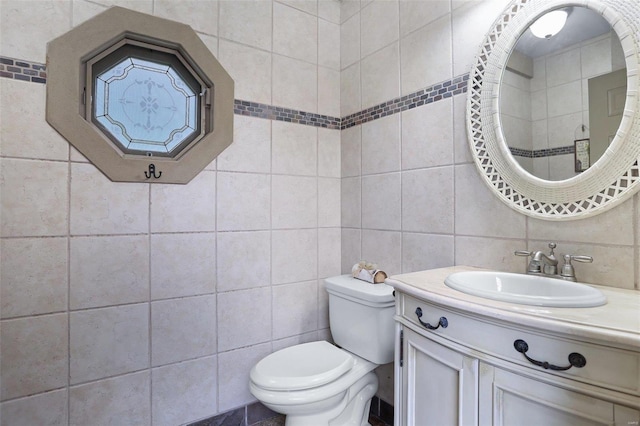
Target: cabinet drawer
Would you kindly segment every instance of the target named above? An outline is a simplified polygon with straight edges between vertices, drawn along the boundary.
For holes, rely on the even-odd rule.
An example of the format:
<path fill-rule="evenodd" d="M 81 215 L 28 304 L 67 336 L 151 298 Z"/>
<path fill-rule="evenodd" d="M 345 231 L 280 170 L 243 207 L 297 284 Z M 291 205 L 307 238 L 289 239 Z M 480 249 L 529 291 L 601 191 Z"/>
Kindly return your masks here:
<path fill-rule="evenodd" d="M 515 325 L 487 317 L 465 313 L 420 300 L 401 293 L 399 299 L 399 314 L 411 328 L 428 337 L 431 333 L 489 356 L 494 357 L 536 370 L 543 374 L 551 374 L 634 395 L 640 395 L 640 354 L 632 352 L 565 338 L 546 333 L 542 330 L 522 328 Z M 572 365 L 569 361 L 569 355 L 575 353 L 582 355 L 586 363 L 580 368 Z M 518 345 L 523 353 L 515 349 L 515 341 L 525 342 Z M 544 364 L 540 366 L 525 358 L 525 354 L 532 360 Z M 553 367 L 569 368 L 563 371 L 554 370 Z M 421 319 L 415 312 L 421 312 Z M 572 356 L 573 362 L 579 358 Z M 428 329 L 429 326 L 437 329 Z"/>

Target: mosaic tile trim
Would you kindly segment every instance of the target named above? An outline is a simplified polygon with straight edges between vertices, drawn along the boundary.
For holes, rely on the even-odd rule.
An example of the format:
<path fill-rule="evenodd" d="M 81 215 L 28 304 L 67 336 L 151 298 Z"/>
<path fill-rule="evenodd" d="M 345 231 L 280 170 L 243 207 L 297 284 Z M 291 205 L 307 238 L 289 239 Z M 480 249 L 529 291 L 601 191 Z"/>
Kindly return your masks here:
<path fill-rule="evenodd" d="M 517 148 L 509 148 L 512 155 L 517 156 L 529 158 L 539 158 L 555 156 L 559 155 L 574 154 L 575 152 L 575 145 L 570 145 L 568 146 L 558 147 L 554 148 L 537 150 L 528 150 Z"/>
<path fill-rule="evenodd" d="M 2 56 L 0 56 L 0 77 L 8 78 L 25 81 L 46 84 L 46 66 L 45 64 L 26 61 Z"/>
<path fill-rule="evenodd" d="M 459 94 L 466 93 L 469 78 L 469 74 L 465 74 L 418 91 L 374 106 L 342 118 L 341 129 L 345 129 L 377 119 L 421 106 L 454 96 Z"/>
<path fill-rule="evenodd" d="M 270 105 L 236 99 L 234 102 L 234 114 L 243 115 L 306 125 L 331 129 L 341 129 L 341 119 L 339 118 L 280 107 L 276 107 Z"/>
<path fill-rule="evenodd" d="M 418 91 L 374 106 L 342 118 L 329 116 L 259 103 L 234 99 L 234 110 L 235 114 L 331 129 L 345 129 L 377 119 L 441 100 L 466 92 L 469 74 L 465 74 Z M 47 76 L 45 64 L 33 62 L 0 56 L 0 77 L 45 84 Z"/>

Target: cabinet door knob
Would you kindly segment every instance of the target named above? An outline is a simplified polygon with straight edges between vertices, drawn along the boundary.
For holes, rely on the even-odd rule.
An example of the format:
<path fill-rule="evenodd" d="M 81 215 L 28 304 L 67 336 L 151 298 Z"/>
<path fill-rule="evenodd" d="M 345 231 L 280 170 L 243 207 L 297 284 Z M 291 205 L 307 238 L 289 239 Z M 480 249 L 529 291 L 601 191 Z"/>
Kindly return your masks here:
<path fill-rule="evenodd" d="M 431 324 L 423 322 L 421 319 L 422 315 L 423 315 L 421 307 L 417 307 L 415 313 L 416 314 L 421 325 L 430 330 L 435 330 L 439 328 L 439 327 L 446 328 L 448 327 L 448 321 L 446 317 L 440 317 L 437 326 L 432 326 Z"/>
<path fill-rule="evenodd" d="M 527 343 L 524 340 L 518 339 L 514 341 L 514 346 L 515 350 L 523 354 L 523 355 L 528 361 L 537 366 L 556 371 L 564 371 L 568 370 L 573 367 L 580 368 L 584 367 L 586 364 L 586 358 L 579 353 L 573 353 L 569 354 L 568 359 L 570 365 L 565 367 L 556 366 L 545 361 L 538 361 L 531 358 L 525 355 L 529 348 Z"/>

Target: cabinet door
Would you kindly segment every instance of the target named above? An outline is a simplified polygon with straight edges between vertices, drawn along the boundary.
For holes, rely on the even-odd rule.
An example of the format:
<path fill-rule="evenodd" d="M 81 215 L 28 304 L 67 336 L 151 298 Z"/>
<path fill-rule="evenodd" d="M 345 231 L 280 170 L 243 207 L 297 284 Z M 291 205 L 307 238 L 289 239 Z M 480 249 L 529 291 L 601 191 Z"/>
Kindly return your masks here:
<path fill-rule="evenodd" d="M 404 358 L 402 369 L 402 404 L 403 424 L 423 426 L 435 425 L 477 425 L 478 360 L 461 354 L 426 338 L 405 328 L 403 348 Z"/>
<path fill-rule="evenodd" d="M 480 398 L 479 413 L 481 425 L 558 426 L 587 426 L 620 424 L 620 426 L 628 426 L 625 419 L 624 425 L 614 421 L 614 404 L 585 395 L 505 371 L 482 363 L 480 367 Z M 620 411 L 620 417 L 630 416 L 629 412 Z"/>

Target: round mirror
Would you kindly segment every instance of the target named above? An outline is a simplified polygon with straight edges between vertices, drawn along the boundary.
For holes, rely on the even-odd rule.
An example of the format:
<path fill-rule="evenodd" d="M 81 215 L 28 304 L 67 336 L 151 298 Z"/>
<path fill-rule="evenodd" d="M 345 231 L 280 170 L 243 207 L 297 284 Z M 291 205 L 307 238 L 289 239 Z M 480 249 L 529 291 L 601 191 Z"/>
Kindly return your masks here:
<path fill-rule="evenodd" d="M 544 15 L 521 34 L 508 59 L 501 82 L 499 110 L 503 134 L 512 155 L 522 168 L 538 178 L 555 181 L 571 178 L 585 171 L 600 159 L 612 141 L 620 125 L 626 97 L 626 64 L 620 41 L 610 24 L 598 13 L 585 7 L 574 6 L 554 10 Z M 535 32 L 535 25 L 560 12 L 566 19 L 552 36 L 549 31 Z"/>
<path fill-rule="evenodd" d="M 640 120 L 638 112 L 638 43 L 640 12 L 640 3 L 603 0 L 582 0 L 579 5 L 558 0 L 514 0 L 488 33 L 470 75 L 467 109 L 467 129 L 476 164 L 490 188 L 509 206 L 530 216 L 553 220 L 562 220 L 590 216 L 606 210 L 625 200 L 640 188 Z M 543 21 L 552 17 L 560 20 L 554 28 L 543 27 Z"/>

